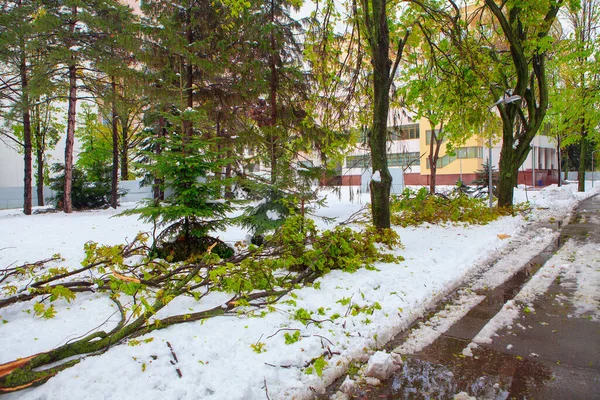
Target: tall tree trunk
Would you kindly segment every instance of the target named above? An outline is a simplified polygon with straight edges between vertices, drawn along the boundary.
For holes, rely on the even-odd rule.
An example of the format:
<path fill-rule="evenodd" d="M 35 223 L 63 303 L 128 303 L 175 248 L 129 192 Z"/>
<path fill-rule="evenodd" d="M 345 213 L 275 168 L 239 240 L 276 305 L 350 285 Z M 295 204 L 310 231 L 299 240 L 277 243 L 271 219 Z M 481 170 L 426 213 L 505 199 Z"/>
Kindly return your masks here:
<path fill-rule="evenodd" d="M 111 207 L 116 209 L 118 205 L 118 184 L 119 152 L 119 142 L 118 119 L 116 103 L 117 90 L 116 89 L 116 83 L 114 77 L 111 77 L 112 97 L 112 111 L 111 109 L 112 119 L 111 123 L 112 127 L 112 155 L 111 194 Z"/>
<path fill-rule="evenodd" d="M 522 163 L 517 160 L 513 147 L 513 135 L 511 125 L 503 122 L 503 139 L 499 163 L 498 194 L 498 207 L 509 207 L 513 205 L 514 188 L 517 183 L 518 173 L 518 169 Z M 491 170 L 493 167 L 492 160 L 488 160 L 488 166 Z M 491 192 L 494 188 L 487 188 Z"/>
<path fill-rule="evenodd" d="M 228 162 L 225 169 L 225 177 L 228 181 L 228 182 L 232 175 L 233 167 L 231 162 Z M 228 183 L 225 192 L 225 198 L 228 199 L 232 199 L 234 198 L 234 194 L 232 189 L 231 184 Z M 231 150 L 227 150 L 227 158 L 230 160 L 233 156 L 233 154 Z"/>
<path fill-rule="evenodd" d="M 558 187 L 562 186 L 561 172 L 562 164 L 562 157 L 561 144 L 561 140 L 560 135 L 557 135 L 557 161 L 558 175 L 557 173 L 558 179 Z"/>
<path fill-rule="evenodd" d="M 32 153 L 31 130 L 31 119 L 30 112 L 28 79 L 26 62 L 24 57 L 22 57 L 20 65 L 20 72 L 22 96 L 22 113 L 23 125 L 24 147 L 24 200 L 23 213 L 30 216 L 32 212 Z"/>
<path fill-rule="evenodd" d="M 564 162 L 564 179 L 565 181 L 568 180 L 568 176 L 570 168 L 569 163 L 570 163 L 569 156 L 569 152 L 568 150 L 569 146 L 568 146 L 564 149 L 567 151 L 565 151 L 563 156 Z"/>
<path fill-rule="evenodd" d="M 162 141 L 166 136 L 166 122 L 164 116 L 160 115 L 158 122 L 158 140 L 154 150 L 155 154 L 160 155 L 162 152 Z M 161 177 L 154 175 L 153 195 L 153 199 L 157 202 L 164 200 L 164 190 L 162 189 L 162 185 L 163 181 Z"/>
<path fill-rule="evenodd" d="M 189 110 L 193 109 L 193 66 L 191 58 L 189 55 L 185 61 L 184 71 L 185 75 L 185 86 L 183 90 L 185 98 L 185 104 L 187 109 Z M 183 153 L 185 153 L 185 143 L 192 137 L 193 129 L 192 121 L 184 120 L 183 123 L 182 148 Z M 188 12 L 186 19 L 186 37 L 188 45 L 192 45 L 194 41 L 193 31 L 191 25 L 191 16 Z"/>
<path fill-rule="evenodd" d="M 439 152 L 441 147 L 442 141 L 441 139 L 438 139 L 435 129 L 436 128 L 432 128 L 432 132 L 430 140 L 430 151 L 429 158 L 431 175 L 430 184 L 430 194 L 435 194 L 436 189 L 437 171 L 437 162 L 439 158 Z"/>
<path fill-rule="evenodd" d="M 38 206 L 45 206 L 44 197 L 44 160 L 43 156 L 44 154 L 42 148 L 38 146 L 36 150 L 37 177 L 36 181 L 38 202 Z M 40 141 L 38 138 L 38 144 Z"/>
<path fill-rule="evenodd" d="M 587 147 L 588 143 L 587 136 L 587 130 L 583 121 L 582 122 L 581 134 L 580 145 L 580 152 L 578 174 L 578 192 L 585 192 L 586 161 Z"/>
<path fill-rule="evenodd" d="M 271 109 L 270 122 L 271 130 L 269 140 L 269 145 L 271 169 L 271 184 L 275 184 L 278 173 L 277 165 L 279 157 L 279 148 L 277 130 L 278 109 L 277 104 L 277 94 L 279 83 L 277 65 L 277 58 L 275 53 L 276 43 L 274 31 L 275 27 L 275 7 L 274 0 L 271 0 L 270 19 L 271 27 L 270 38 L 271 52 L 269 56 L 270 80 L 270 97 Z"/>
<path fill-rule="evenodd" d="M 69 85 L 67 131 L 65 145 L 64 189 L 63 204 L 63 209 L 65 213 L 72 213 L 72 199 L 71 195 L 72 189 L 73 165 L 73 157 L 74 137 L 76 121 L 77 91 L 77 70 L 76 61 L 72 55 L 71 63 L 68 67 Z M 77 16 L 77 6 L 72 6 L 72 17 L 69 23 L 69 31 L 72 38 L 74 33 Z"/>
<path fill-rule="evenodd" d="M 128 180 L 129 176 L 128 165 L 129 167 L 128 158 L 129 139 L 128 135 L 129 129 L 129 124 L 123 119 L 121 119 L 121 125 L 122 129 L 121 134 L 121 154 L 120 152 L 121 160 L 121 180 Z"/>
<path fill-rule="evenodd" d="M 371 61 L 373 68 L 373 119 L 371 132 L 368 142 L 370 148 L 373 173 L 373 177 L 370 183 L 373 224 L 377 229 L 390 228 L 390 194 L 392 178 L 388 168 L 387 151 L 387 123 L 389 108 L 389 97 L 391 62 L 389 58 L 389 32 L 387 14 L 386 1 L 382 0 L 374 1 L 372 3 L 373 13 L 371 46 Z"/>
<path fill-rule="evenodd" d="M 35 123 L 35 127 L 36 155 L 36 167 L 37 165 L 36 183 L 38 206 L 43 206 L 45 205 L 43 189 L 44 189 L 44 165 L 45 137 L 46 132 L 42 132 L 41 123 L 41 117 L 39 109 L 41 106 L 37 105 L 34 119 Z"/>

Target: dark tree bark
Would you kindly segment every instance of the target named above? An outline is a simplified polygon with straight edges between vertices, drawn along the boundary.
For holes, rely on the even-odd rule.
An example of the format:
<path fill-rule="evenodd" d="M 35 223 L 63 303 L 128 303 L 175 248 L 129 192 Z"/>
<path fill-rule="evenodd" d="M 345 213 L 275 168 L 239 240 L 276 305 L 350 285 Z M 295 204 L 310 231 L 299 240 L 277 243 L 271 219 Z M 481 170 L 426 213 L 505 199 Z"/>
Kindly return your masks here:
<path fill-rule="evenodd" d="M 26 61 L 24 57 L 22 57 L 20 65 L 20 72 L 22 96 L 22 108 L 23 130 L 24 158 L 24 200 L 23 213 L 30 216 L 32 212 L 32 153 L 31 130 L 31 119 L 29 99 L 29 86 Z"/>
<path fill-rule="evenodd" d="M 557 135 L 557 144 L 556 151 L 557 149 L 557 153 L 558 181 L 558 187 L 562 187 L 562 179 L 561 174 L 562 162 L 561 139 L 560 135 Z"/>
<path fill-rule="evenodd" d="M 40 138 L 38 138 L 38 146 L 36 150 L 37 179 L 36 180 L 37 192 L 38 202 L 38 206 L 45 206 L 44 195 L 44 160 L 42 148 L 43 144 Z"/>
<path fill-rule="evenodd" d="M 129 142 L 129 135 L 128 137 L 129 128 L 125 122 L 126 121 L 121 120 L 122 131 L 121 134 L 121 141 L 122 141 L 120 154 L 121 160 L 121 180 L 129 180 L 129 170 L 128 172 L 129 166 L 128 158 Z"/>
<path fill-rule="evenodd" d="M 373 218 L 373 224 L 378 228 L 390 228 L 390 210 L 389 199 L 392 179 L 388 169 L 387 150 L 387 123 L 389 108 L 389 87 L 387 83 L 390 75 L 389 44 L 389 34 L 386 22 L 385 25 L 380 27 L 380 37 L 373 55 L 372 63 L 374 68 L 374 75 L 373 79 L 374 89 L 373 119 L 371 133 L 368 141 L 371 153 L 371 159 L 374 177 L 378 173 L 379 179 L 373 178 L 370 183 Z M 383 13 L 385 13 L 385 1 L 382 1 Z M 381 18 L 385 20 L 385 15 Z"/>
<path fill-rule="evenodd" d="M 587 136 L 587 129 L 583 120 L 581 124 L 580 145 L 580 152 L 578 174 L 578 192 L 585 192 L 586 160 L 587 147 L 588 143 Z"/>
<path fill-rule="evenodd" d="M 388 168 L 387 151 L 387 123 L 390 99 L 390 88 L 410 30 L 406 31 L 403 39 L 399 41 L 396 51 L 396 55 L 394 63 L 390 60 L 390 41 L 386 0 L 362 0 L 362 19 L 369 45 L 369 50 L 373 72 L 373 114 L 372 125 L 368 141 L 371 153 L 371 161 L 374 179 L 370 182 L 373 223 L 377 229 L 390 228 L 390 194 L 392 178 Z"/>
<path fill-rule="evenodd" d="M 40 113 L 40 106 L 39 104 L 34 108 L 35 116 L 33 119 L 35 126 L 36 159 L 36 165 L 37 169 L 36 176 L 37 206 L 45 206 L 44 195 L 44 172 L 45 166 L 44 155 L 46 147 L 46 133 L 45 128 L 42 128 L 42 117 Z"/>
<path fill-rule="evenodd" d="M 184 61 L 185 86 L 184 91 L 186 109 L 193 109 L 194 104 L 193 89 L 194 76 L 193 73 L 193 64 L 190 56 Z M 182 148 L 183 153 L 185 153 L 185 148 L 186 142 L 193 136 L 193 126 L 192 121 L 184 120 L 183 123 Z M 191 24 L 191 14 L 189 11 L 186 18 L 186 37 L 188 45 L 192 45 L 194 41 L 194 33 Z"/>
<path fill-rule="evenodd" d="M 279 139 L 276 134 L 278 114 L 277 99 L 277 93 L 279 85 L 278 68 L 277 70 L 276 42 L 274 33 L 275 17 L 275 7 L 274 0 L 271 0 L 270 19 L 272 26 L 270 37 L 271 52 L 269 56 L 270 80 L 270 102 L 271 104 L 270 125 L 272 129 L 270 136 L 269 143 L 271 170 L 271 184 L 275 184 L 277 177 L 277 165 L 279 157 L 279 149 L 278 143 Z"/>
<path fill-rule="evenodd" d="M 443 139 L 438 139 L 438 136 L 434 127 L 432 127 L 432 132 L 430 140 L 429 160 L 431 173 L 430 178 L 430 194 L 435 194 L 436 187 L 437 169 L 437 162 L 439 158 L 439 154 L 441 146 Z M 441 127 L 439 131 L 441 131 Z"/>
<path fill-rule="evenodd" d="M 64 171 L 65 177 L 64 186 L 63 209 L 65 213 L 72 213 L 72 197 L 71 199 L 72 185 L 73 157 L 74 137 L 76 121 L 77 89 L 77 71 L 76 60 L 71 55 L 71 63 L 68 67 L 69 85 L 67 131 L 65 145 L 65 164 Z M 72 6 L 72 18 L 69 24 L 69 31 L 72 39 L 75 31 L 75 25 L 77 21 L 77 6 Z"/>
<path fill-rule="evenodd" d="M 514 187 L 517 183 L 518 170 L 526 158 L 530 150 L 530 144 L 540 128 L 548 107 L 548 88 L 545 63 L 546 53 L 540 50 L 532 56 L 527 56 L 526 49 L 530 45 L 529 41 L 538 40 L 547 36 L 560 8 L 564 4 L 562 0 L 551 4 L 544 17 L 543 26 L 537 33 L 535 37 L 528 37 L 527 26 L 520 19 L 523 10 L 516 6 L 503 6 L 509 10 L 503 11 L 495 0 L 485 0 L 485 4 L 501 28 L 509 48 L 516 79 L 516 83 L 513 94 L 518 95 L 525 101 L 526 113 L 521 108 L 521 102 L 510 103 L 498 106 L 503 124 L 502 147 L 499 165 L 498 200 L 498 207 L 513 206 Z M 496 89 L 494 93 L 497 97 L 503 94 Z M 516 125 L 520 125 L 520 129 L 514 130 Z"/>
<path fill-rule="evenodd" d="M 112 160 L 111 183 L 111 207 L 116 209 L 118 205 L 118 186 L 119 154 L 119 142 L 118 119 L 116 104 L 116 95 L 117 97 L 116 83 L 114 77 L 111 77 L 112 99 L 112 111 L 111 109 L 112 119 L 111 123 L 112 127 Z"/>
<path fill-rule="evenodd" d="M 166 122 L 165 117 L 161 115 L 158 121 L 158 130 L 157 135 L 159 139 L 156 145 L 154 150 L 155 154 L 160 155 L 162 152 L 162 139 L 166 137 Z M 164 200 L 164 190 L 162 189 L 162 185 L 163 181 L 161 177 L 156 176 L 154 177 L 153 194 L 153 199 L 157 202 Z"/>

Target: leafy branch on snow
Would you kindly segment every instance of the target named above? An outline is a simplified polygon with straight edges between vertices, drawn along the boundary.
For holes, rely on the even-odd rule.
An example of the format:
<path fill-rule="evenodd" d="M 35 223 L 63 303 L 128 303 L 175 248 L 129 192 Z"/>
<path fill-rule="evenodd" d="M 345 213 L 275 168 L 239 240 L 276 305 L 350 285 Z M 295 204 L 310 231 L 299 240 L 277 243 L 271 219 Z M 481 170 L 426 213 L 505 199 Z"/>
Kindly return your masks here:
<path fill-rule="evenodd" d="M 86 356 L 99 354 L 112 346 L 132 338 L 172 325 L 269 307 L 298 286 L 306 284 L 335 268 L 351 272 L 363 266 L 372 267 L 376 261 L 397 262 L 403 258 L 383 252 L 381 244 L 390 249 L 401 245 L 395 231 L 369 228 L 362 232 L 357 232 L 347 227 L 339 227 L 323 232 L 318 231 L 312 220 L 297 215 L 288 219 L 281 228 L 260 247 L 252 246 L 224 260 L 212 251 L 214 244 L 201 255 L 195 255 L 183 262 L 174 263 L 152 258 L 152 247 L 147 245 L 148 236 L 140 234 L 129 245 L 103 246 L 90 242 L 85 245 L 86 256 L 80 269 L 71 270 L 46 266 L 59 259 L 52 258 L 19 269 L 9 268 L 1 271 L 4 283 L 0 290 L 4 297 L 0 299 L 0 308 L 35 299 L 34 312 L 39 317 L 52 318 L 57 311 L 51 303 L 59 299 L 74 301 L 79 292 L 104 293 L 119 308 L 120 320 L 111 330 L 99 330 L 63 346 L 0 366 L 0 393 L 14 391 L 43 383 L 59 372 L 76 364 Z M 178 296 L 191 296 L 198 302 L 213 292 L 225 292 L 230 294 L 228 300 L 208 310 L 157 318 L 156 314 Z"/>

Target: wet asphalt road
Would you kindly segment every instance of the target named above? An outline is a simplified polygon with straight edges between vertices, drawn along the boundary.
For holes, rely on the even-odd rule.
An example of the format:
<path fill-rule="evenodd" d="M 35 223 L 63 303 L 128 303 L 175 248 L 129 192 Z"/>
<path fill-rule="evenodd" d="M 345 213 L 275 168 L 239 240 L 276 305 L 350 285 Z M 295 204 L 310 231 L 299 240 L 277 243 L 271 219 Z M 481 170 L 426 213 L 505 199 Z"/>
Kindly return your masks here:
<path fill-rule="evenodd" d="M 535 312 L 523 313 L 514 322 L 513 329 L 502 329 L 489 345 L 481 345 L 473 351 L 474 357 L 463 357 L 462 351 L 508 299 L 512 299 L 535 272 L 561 244 L 568 240 L 600 242 L 600 195 L 582 203 L 569 224 L 562 228 L 560 242 L 555 246 L 528 263 L 524 269 L 500 287 L 488 294 L 486 299 L 472 310 L 432 344 L 416 354 L 405 358 L 402 368 L 379 386 L 362 386 L 352 398 L 357 399 L 451 399 L 462 390 L 479 399 L 600 399 L 600 322 L 587 315 L 577 316 L 571 302 L 574 294 L 573 285 L 561 285 L 559 280 L 555 281 L 543 296 L 539 296 L 533 304 Z"/>

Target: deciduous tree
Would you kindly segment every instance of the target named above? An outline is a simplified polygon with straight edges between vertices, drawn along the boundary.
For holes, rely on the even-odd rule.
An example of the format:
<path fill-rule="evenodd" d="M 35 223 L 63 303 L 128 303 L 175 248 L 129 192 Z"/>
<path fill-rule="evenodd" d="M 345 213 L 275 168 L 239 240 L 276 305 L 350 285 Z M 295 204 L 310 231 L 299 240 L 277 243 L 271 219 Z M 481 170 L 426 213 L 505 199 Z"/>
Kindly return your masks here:
<path fill-rule="evenodd" d="M 448 0 L 445 6 L 438 10 L 448 16 L 446 33 L 460 50 L 464 65 L 469 68 L 485 82 L 491 96 L 495 99 L 505 99 L 511 96 L 518 96 L 523 100 L 510 102 L 499 101 L 497 107 L 502 123 L 502 146 L 499 164 L 498 206 L 509 206 L 513 204 L 513 190 L 517 183 L 518 169 L 523 163 L 530 151 L 530 144 L 542 125 L 549 103 L 546 60 L 553 44 L 552 29 L 557 20 L 559 10 L 567 0 L 534 0 L 498 3 L 494 0 L 485 0 L 472 5 L 456 0 Z"/>

